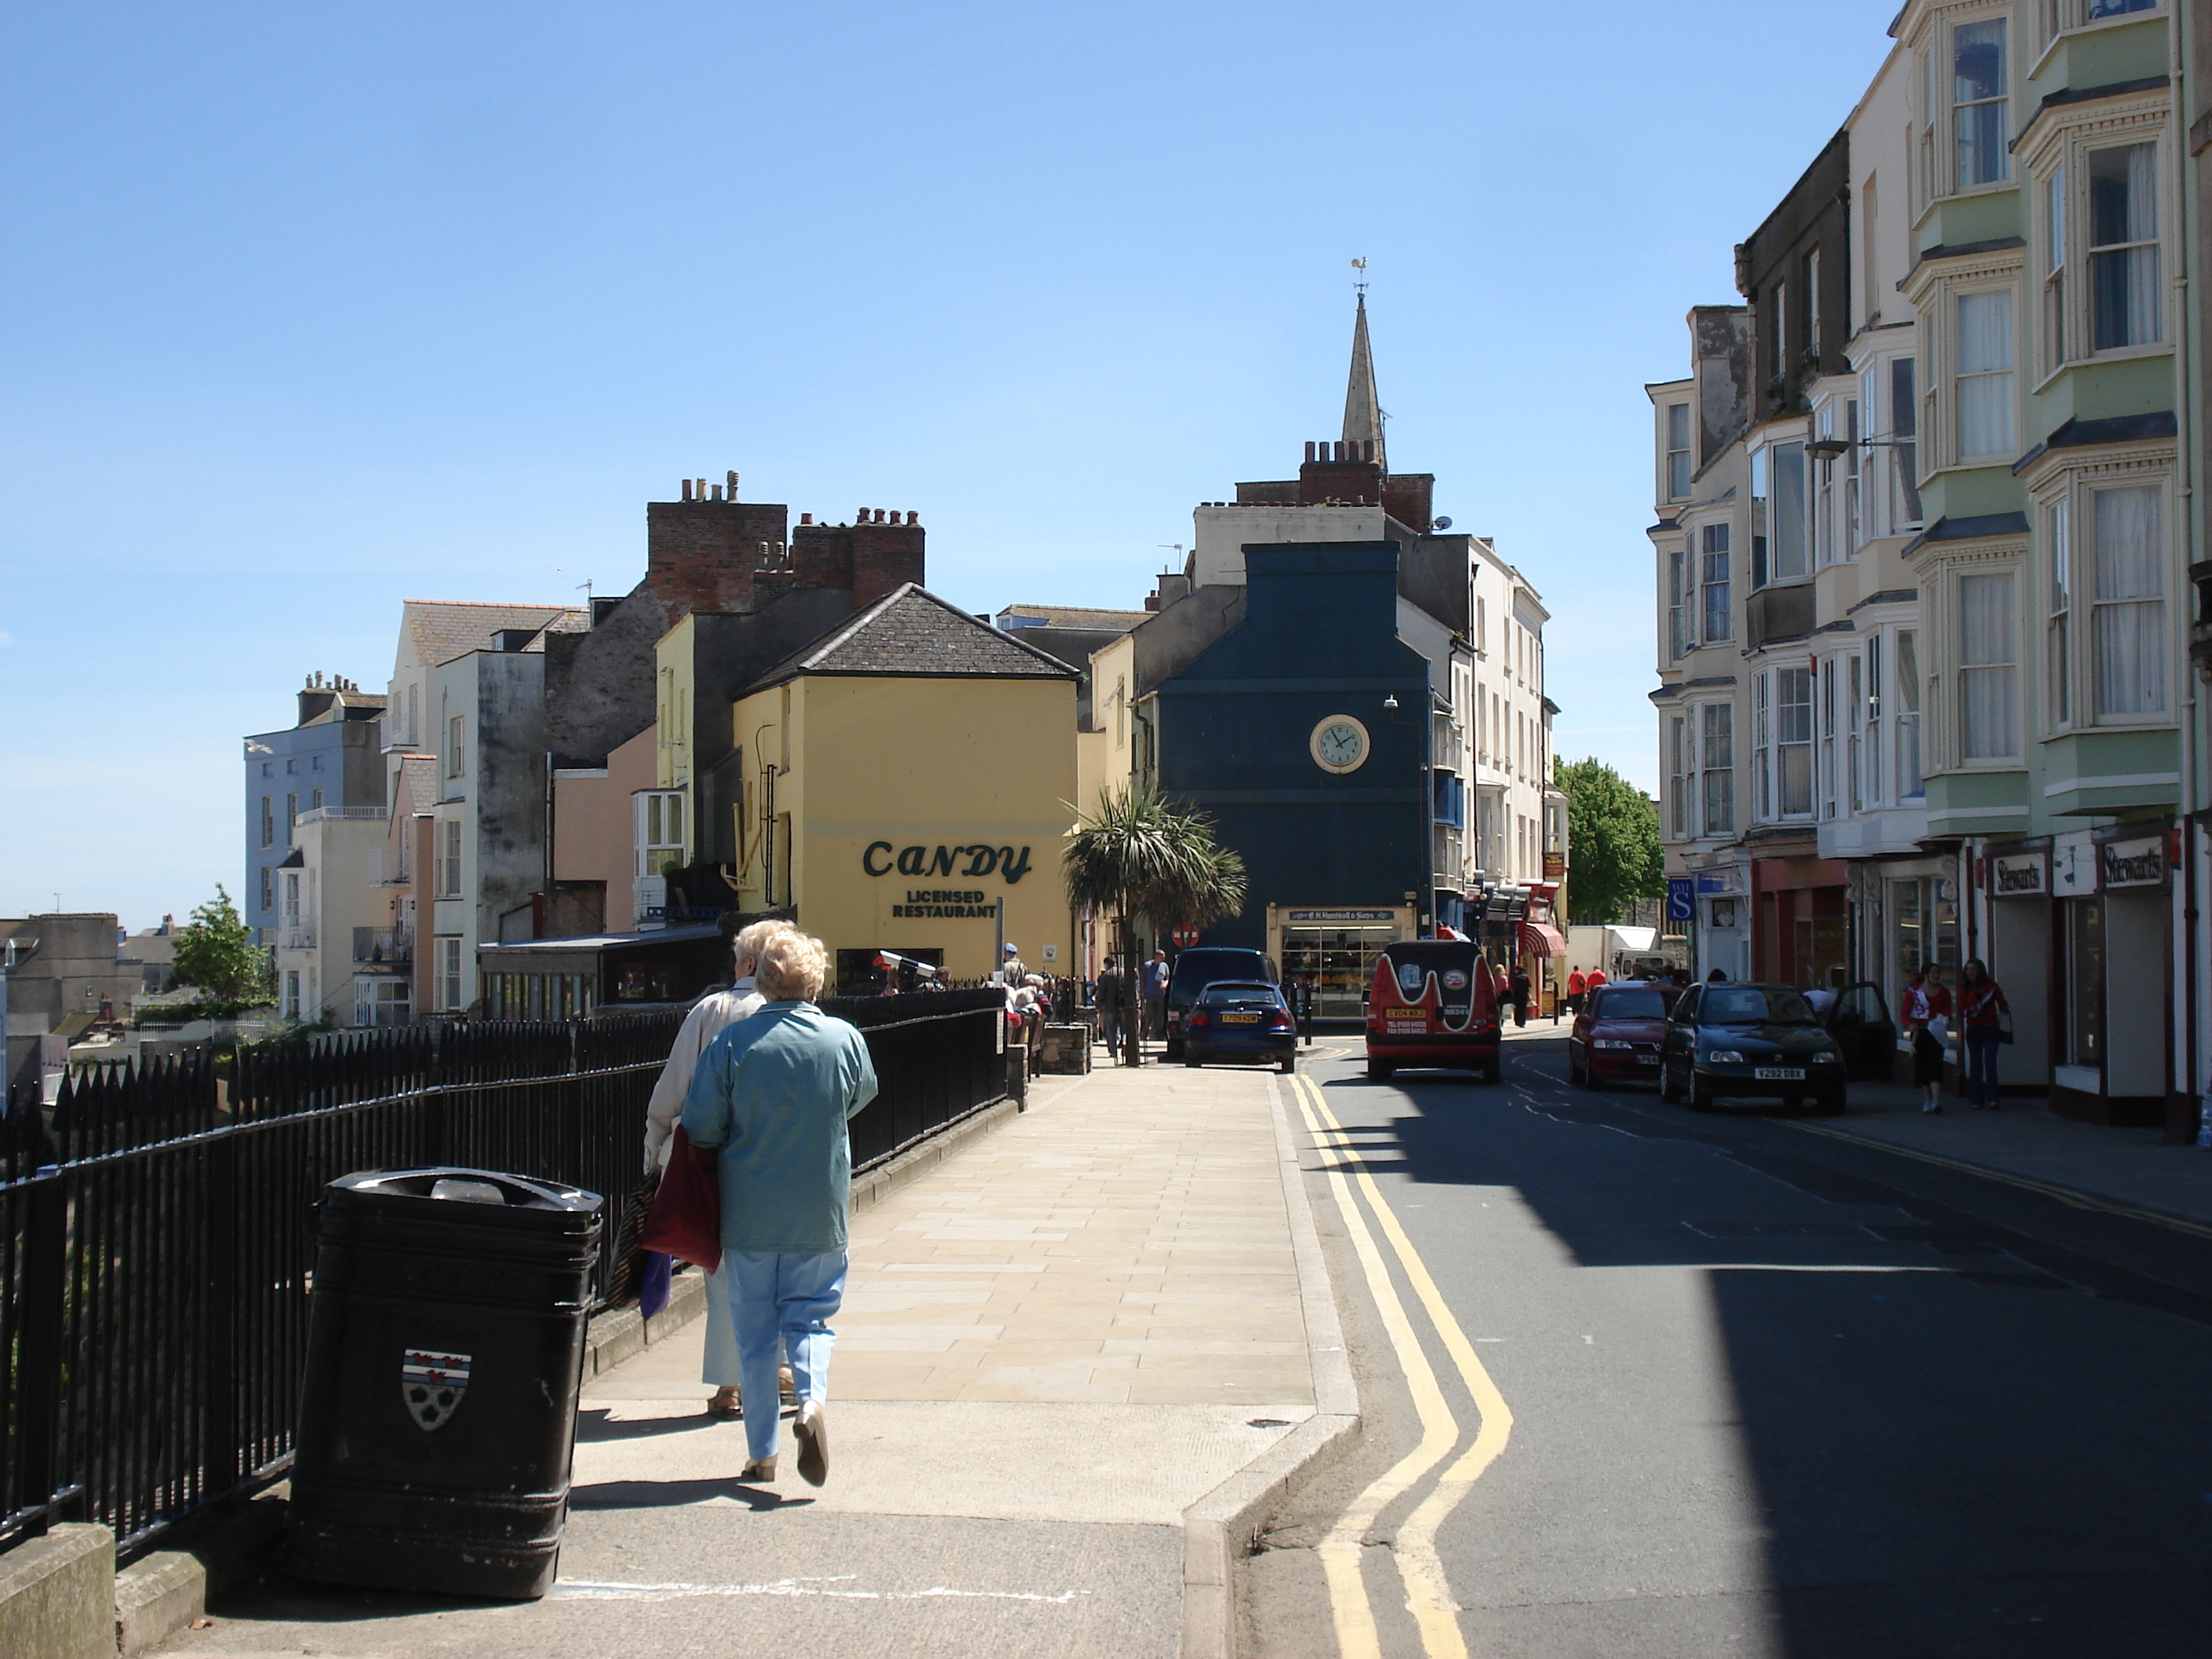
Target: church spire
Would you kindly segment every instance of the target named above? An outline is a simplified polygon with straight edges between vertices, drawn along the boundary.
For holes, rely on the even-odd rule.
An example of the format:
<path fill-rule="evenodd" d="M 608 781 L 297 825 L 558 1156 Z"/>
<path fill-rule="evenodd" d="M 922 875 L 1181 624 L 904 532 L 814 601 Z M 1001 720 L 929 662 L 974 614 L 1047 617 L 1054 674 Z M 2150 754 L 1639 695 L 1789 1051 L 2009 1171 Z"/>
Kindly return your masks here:
<path fill-rule="evenodd" d="M 1358 296 L 1342 437 L 1346 444 L 1372 444 L 1372 459 L 1388 467 L 1384 453 L 1382 420 L 1376 393 L 1365 310 L 1363 283 Z M 1354 449 L 1349 453 L 1358 454 L 1367 452 Z"/>

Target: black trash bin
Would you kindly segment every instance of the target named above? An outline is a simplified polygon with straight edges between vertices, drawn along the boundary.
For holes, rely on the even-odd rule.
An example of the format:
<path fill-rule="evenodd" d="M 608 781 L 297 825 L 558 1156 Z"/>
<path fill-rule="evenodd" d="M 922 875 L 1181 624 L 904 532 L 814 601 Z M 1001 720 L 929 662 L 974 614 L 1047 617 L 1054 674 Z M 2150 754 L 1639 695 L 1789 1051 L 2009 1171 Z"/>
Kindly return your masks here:
<path fill-rule="evenodd" d="M 329 1184 L 320 1204 L 320 1235 L 289 1519 L 290 1570 L 317 1580 L 517 1600 L 541 1596 L 553 1582 L 568 1499 L 586 1322 L 601 1243 L 604 1205 L 599 1194 L 550 1182 L 468 1169 L 426 1168 L 356 1173 Z"/>

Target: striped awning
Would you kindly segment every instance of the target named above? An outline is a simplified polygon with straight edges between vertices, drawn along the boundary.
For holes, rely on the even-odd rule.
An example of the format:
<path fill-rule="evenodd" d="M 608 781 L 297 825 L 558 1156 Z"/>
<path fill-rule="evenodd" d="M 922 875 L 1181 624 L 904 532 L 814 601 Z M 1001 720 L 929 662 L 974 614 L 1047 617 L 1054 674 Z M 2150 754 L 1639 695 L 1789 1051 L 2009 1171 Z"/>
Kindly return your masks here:
<path fill-rule="evenodd" d="M 1559 957 L 1566 955 L 1566 944 L 1560 931 L 1551 924 L 1522 921 L 1518 925 L 1517 936 L 1522 954 L 1533 956 Z"/>

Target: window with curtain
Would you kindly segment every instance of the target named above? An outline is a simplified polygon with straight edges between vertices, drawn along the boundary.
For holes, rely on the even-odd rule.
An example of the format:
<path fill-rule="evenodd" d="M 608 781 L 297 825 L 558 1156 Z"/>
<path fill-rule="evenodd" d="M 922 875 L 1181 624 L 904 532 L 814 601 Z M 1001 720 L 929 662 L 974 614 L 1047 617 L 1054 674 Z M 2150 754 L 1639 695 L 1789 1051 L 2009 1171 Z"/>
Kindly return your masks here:
<path fill-rule="evenodd" d="M 1862 539 L 1861 497 L 1860 402 L 1856 399 L 1845 399 L 1845 436 L 1850 444 L 1845 455 L 1843 500 L 1842 557 L 1855 560 Z"/>
<path fill-rule="evenodd" d="M 2014 450 L 2012 293 L 2008 289 L 1960 294 L 1956 300 L 1959 446 L 1961 458 L 2006 455 Z"/>
<path fill-rule="evenodd" d="M 1666 465 L 1668 496 L 1670 501 L 1686 499 L 1691 492 L 1690 406 L 1686 403 L 1668 404 L 1666 410 L 1667 442 Z"/>
<path fill-rule="evenodd" d="M 1842 785 L 1838 768 L 1836 696 L 1841 659 L 1833 657 L 1817 678 L 1819 732 L 1818 769 L 1820 815 L 1825 821 L 1836 818 Z"/>
<path fill-rule="evenodd" d="M 2093 349 L 2099 351 L 2157 343 L 2161 337 L 2154 169 L 2155 145 L 2141 143 L 2089 152 L 2088 163 L 2089 213 L 2089 276 Z"/>
<path fill-rule="evenodd" d="M 1687 623 L 1687 554 L 1680 549 L 1668 552 L 1668 610 L 1667 624 L 1669 659 L 1675 661 L 1688 654 L 1692 643 Z"/>
<path fill-rule="evenodd" d="M 2063 497 L 2053 504 L 2046 520 L 2051 550 L 2051 581 L 2046 628 L 2048 724 L 2061 728 L 2071 723 L 2073 671 L 2070 623 L 2073 606 L 2069 503 Z"/>
<path fill-rule="evenodd" d="M 1773 816 L 1770 701 L 1771 676 L 1762 672 L 1753 678 L 1754 821 L 1770 821 Z"/>
<path fill-rule="evenodd" d="M 1878 633 L 1869 635 L 1865 647 L 1865 693 L 1862 717 L 1864 736 L 1863 744 L 1865 803 L 1869 807 L 1879 806 L 1882 800 L 1880 729 L 1882 714 L 1882 636 Z"/>
<path fill-rule="evenodd" d="M 1775 671 L 1775 723 L 1778 803 L 1781 817 L 1807 817 L 1814 811 L 1814 710 L 1812 674 L 1808 668 L 1784 668 Z"/>
<path fill-rule="evenodd" d="M 1809 521 L 1805 445 L 1801 442 L 1774 444 L 1769 451 L 1771 468 L 1771 578 L 1778 581 L 1810 574 L 1808 538 Z"/>
<path fill-rule="evenodd" d="M 1733 703 L 1721 702 L 1705 704 L 1701 711 L 1700 758 L 1702 763 L 1704 832 L 1707 836 L 1731 835 L 1734 830 L 1732 734 Z"/>
<path fill-rule="evenodd" d="M 2047 252 L 2046 271 L 2044 284 L 2044 346 L 2045 368 L 2053 369 L 2066 362 L 2065 294 L 2066 225 L 2065 199 L 2066 172 L 2062 167 L 2048 180 L 2045 190 Z"/>
<path fill-rule="evenodd" d="M 1690 717 L 1678 714 L 1668 718 L 1668 796 L 1669 805 L 1670 839 L 1679 841 L 1689 838 L 1692 817 L 1690 797 L 1695 763 L 1690 752 L 1691 732 Z"/>
<path fill-rule="evenodd" d="M 1703 616 L 1701 637 L 1708 642 L 1729 640 L 1731 636 L 1730 580 L 1730 527 L 1726 522 L 1702 526 L 1700 535 Z"/>
<path fill-rule="evenodd" d="M 1920 525 L 1922 510 L 1917 487 L 1917 428 L 1916 359 L 1908 356 L 1891 359 L 1889 371 L 1892 501 L 1889 528 L 1892 532 Z"/>
<path fill-rule="evenodd" d="M 1917 633 L 1901 629 L 1897 633 L 1893 678 L 1897 710 L 1893 746 L 1897 768 L 1898 799 L 1901 801 L 1920 799 L 1925 794 L 1921 760 L 1920 728 L 1922 684 L 1917 664 Z"/>
<path fill-rule="evenodd" d="M 1955 188 L 1960 190 L 2004 181 L 2009 175 L 2008 107 L 2005 55 L 2006 19 L 2000 17 L 1957 24 L 1953 27 L 1953 77 L 1952 97 L 1955 144 Z"/>
<path fill-rule="evenodd" d="M 2163 714 L 2167 707 L 2160 492 L 2154 485 L 2097 490 L 2093 493 L 2095 572 L 2092 626 L 2095 707 L 2099 719 Z"/>
<path fill-rule="evenodd" d="M 1958 581 L 1959 635 L 1959 720 L 1961 757 L 1968 761 L 2009 758 L 2017 756 L 2017 672 L 2014 644 L 2014 577 L 2009 572 L 1963 575 Z"/>

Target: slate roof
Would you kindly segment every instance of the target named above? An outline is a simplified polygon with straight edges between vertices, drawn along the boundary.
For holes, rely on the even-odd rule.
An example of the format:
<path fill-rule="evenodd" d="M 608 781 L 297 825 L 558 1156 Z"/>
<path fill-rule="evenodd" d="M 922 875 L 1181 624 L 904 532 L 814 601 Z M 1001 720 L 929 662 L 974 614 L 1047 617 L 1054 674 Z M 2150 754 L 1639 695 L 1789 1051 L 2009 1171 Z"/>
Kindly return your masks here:
<path fill-rule="evenodd" d="M 747 689 L 745 695 L 805 674 L 942 677 L 1078 678 L 1076 672 L 1048 654 L 1021 641 L 1018 633 L 1003 632 L 915 584 L 908 582 L 781 661 Z"/>
<path fill-rule="evenodd" d="M 401 758 L 402 780 L 406 788 L 410 812 L 427 812 L 438 799 L 437 760 L 434 756 L 409 754 Z"/>
<path fill-rule="evenodd" d="M 425 665 L 442 665 L 471 651 L 491 648 L 495 631 L 522 628 L 557 632 L 580 632 L 589 629 L 589 614 L 580 609 L 548 605 L 507 605 L 411 599 L 404 604 L 404 622 L 419 661 Z"/>
<path fill-rule="evenodd" d="M 1006 605 L 998 614 L 1001 626 L 1006 626 L 1011 619 L 1036 626 L 1084 629 L 1109 629 L 1118 632 L 1128 632 L 1153 615 L 1149 611 L 1086 608 L 1043 605 Z"/>

